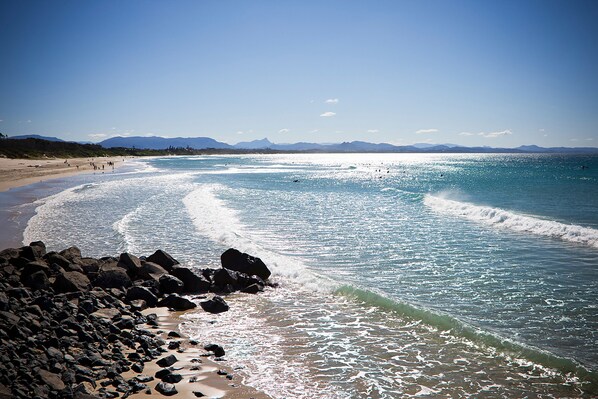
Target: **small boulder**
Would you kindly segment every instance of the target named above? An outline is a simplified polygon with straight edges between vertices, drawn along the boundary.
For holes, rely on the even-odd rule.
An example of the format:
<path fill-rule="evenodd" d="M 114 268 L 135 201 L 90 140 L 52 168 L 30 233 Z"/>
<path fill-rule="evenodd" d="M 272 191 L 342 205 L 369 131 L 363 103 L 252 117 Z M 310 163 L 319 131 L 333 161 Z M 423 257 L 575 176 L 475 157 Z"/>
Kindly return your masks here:
<path fill-rule="evenodd" d="M 163 382 L 161 382 L 156 385 L 156 391 L 157 391 L 163 395 L 168 396 L 172 396 L 177 394 L 178 392 L 174 384 Z"/>
<path fill-rule="evenodd" d="M 70 263 L 70 261 L 63 256 L 55 252 L 49 252 L 43 257 L 49 265 L 56 264 L 61 267 L 64 268 L 68 267 Z"/>
<path fill-rule="evenodd" d="M 59 375 L 50 372 L 46 370 L 41 369 L 38 371 L 38 375 L 41 381 L 51 389 L 51 390 L 58 391 L 64 390 L 66 386 L 59 376 Z"/>
<path fill-rule="evenodd" d="M 215 344 L 208 344 L 204 346 L 204 348 L 206 351 L 213 352 L 216 357 L 220 357 L 225 356 L 225 351 L 222 346 Z"/>
<path fill-rule="evenodd" d="M 185 267 L 178 266 L 171 269 L 170 274 L 176 277 L 182 281 L 184 285 L 184 292 L 189 293 L 203 293 L 208 292 L 211 285 L 209 281 L 202 275 L 196 273 L 190 269 Z"/>
<path fill-rule="evenodd" d="M 171 366 L 178 361 L 178 360 L 175 355 L 171 355 L 173 354 L 170 355 L 158 360 L 156 363 L 159 366 L 163 368 L 169 367 Z"/>
<path fill-rule="evenodd" d="M 62 293 L 71 292 L 84 292 L 89 290 L 91 286 L 90 282 L 87 276 L 79 272 L 75 271 L 68 271 L 62 273 L 57 276 L 53 286 L 56 292 Z"/>
<path fill-rule="evenodd" d="M 161 292 L 166 294 L 175 293 L 179 293 L 183 292 L 184 287 L 184 283 L 178 278 L 172 275 L 166 274 L 159 277 L 159 287 Z"/>
<path fill-rule="evenodd" d="M 260 258 L 254 257 L 246 253 L 242 253 L 236 249 L 230 248 L 221 255 L 221 263 L 223 268 L 232 270 L 247 274 L 248 275 L 256 275 L 264 280 L 268 279 L 271 274 L 270 271 Z"/>
<path fill-rule="evenodd" d="M 38 271 L 28 276 L 24 279 L 23 284 L 28 287 L 35 291 L 38 290 L 45 290 L 50 286 L 50 282 L 46 274 L 42 271 Z"/>
<path fill-rule="evenodd" d="M 37 258 L 42 258 L 46 253 L 46 248 L 45 244 L 41 241 L 34 241 L 36 242 L 31 242 L 29 245 L 33 250 L 35 253 Z"/>
<path fill-rule="evenodd" d="M 132 281 L 124 269 L 120 268 L 110 268 L 108 269 L 104 269 L 99 273 L 97 277 L 94 281 L 94 286 L 100 287 L 105 289 L 112 288 L 117 288 L 128 287 L 132 285 Z"/>
<path fill-rule="evenodd" d="M 168 272 L 161 266 L 155 263 L 145 261 L 147 262 L 142 262 L 141 268 L 137 272 L 137 277 L 144 280 L 151 280 L 158 281 L 161 276 L 168 274 Z"/>
<path fill-rule="evenodd" d="M 165 270 L 169 271 L 176 265 L 180 263 L 174 259 L 171 255 L 162 250 L 157 250 L 156 252 L 147 258 L 147 262 L 152 262 L 157 264 L 164 268 Z"/>
<path fill-rule="evenodd" d="M 75 263 L 79 260 L 81 259 L 81 251 L 75 246 L 73 246 L 59 252 L 59 254 L 70 261 L 70 262 Z"/>
<path fill-rule="evenodd" d="M 149 307 L 154 307 L 158 301 L 157 297 L 151 292 L 148 288 L 139 286 L 134 286 L 129 288 L 128 287 L 126 294 L 126 298 L 130 301 L 136 300 L 140 299 L 145 301 Z"/>
<path fill-rule="evenodd" d="M 227 269 L 223 268 L 215 271 L 213 277 L 213 281 L 216 286 L 236 285 L 238 277 L 237 276 L 237 272 Z"/>
<path fill-rule="evenodd" d="M 125 269 L 131 278 L 135 278 L 137 276 L 138 272 L 141 267 L 141 261 L 135 256 L 131 254 L 127 253 L 122 253 L 119 258 L 119 262 L 116 265 L 124 269 Z"/>
<path fill-rule="evenodd" d="M 200 302 L 200 305 L 204 311 L 215 314 L 221 313 L 229 310 L 229 307 L 222 297 L 218 296 L 214 296 L 211 300 Z"/>
<path fill-rule="evenodd" d="M 191 301 L 187 299 L 176 294 L 171 294 L 164 298 L 157 303 L 156 307 L 167 307 L 175 310 L 180 311 L 191 309 L 196 307 L 197 305 Z"/>

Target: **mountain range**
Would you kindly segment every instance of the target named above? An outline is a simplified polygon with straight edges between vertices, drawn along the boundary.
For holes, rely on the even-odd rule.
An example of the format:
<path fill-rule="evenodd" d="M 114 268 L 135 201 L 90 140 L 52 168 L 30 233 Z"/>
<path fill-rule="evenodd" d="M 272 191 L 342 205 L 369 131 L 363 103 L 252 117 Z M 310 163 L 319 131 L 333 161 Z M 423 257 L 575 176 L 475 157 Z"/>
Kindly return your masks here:
<path fill-rule="evenodd" d="M 351 153 L 356 152 L 385 152 L 408 153 L 420 152 L 431 153 L 563 153 L 578 153 L 593 154 L 598 153 L 598 147 L 540 147 L 536 145 L 526 145 L 513 148 L 481 147 L 469 147 L 452 144 L 439 144 L 421 143 L 403 146 L 398 146 L 386 143 L 373 143 L 360 141 L 326 144 L 303 142 L 283 144 L 274 144 L 266 138 L 258 140 L 242 142 L 232 145 L 208 137 L 168 138 L 153 136 L 149 137 L 143 136 L 132 136 L 128 137 L 113 137 L 97 143 L 105 148 L 115 148 L 119 147 L 126 148 L 162 150 L 172 148 L 211 149 L 294 151 Z M 35 138 L 51 141 L 65 141 L 58 138 L 35 135 L 9 137 L 13 139 Z"/>

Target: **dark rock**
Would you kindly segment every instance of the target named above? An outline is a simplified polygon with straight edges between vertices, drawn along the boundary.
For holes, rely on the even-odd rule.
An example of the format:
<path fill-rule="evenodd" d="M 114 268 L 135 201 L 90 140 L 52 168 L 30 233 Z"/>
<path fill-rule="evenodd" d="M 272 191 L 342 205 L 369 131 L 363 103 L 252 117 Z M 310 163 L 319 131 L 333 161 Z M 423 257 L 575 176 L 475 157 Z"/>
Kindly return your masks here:
<path fill-rule="evenodd" d="M 168 375 L 172 373 L 172 371 L 167 368 L 162 368 L 155 373 L 155 377 L 161 380 L 167 376 Z"/>
<path fill-rule="evenodd" d="M 137 379 L 136 380 L 142 383 L 144 383 L 149 382 L 154 380 L 154 377 L 146 375 L 139 375 L 133 378 Z"/>
<path fill-rule="evenodd" d="M 159 277 L 159 287 L 161 292 L 166 294 L 175 293 L 179 293 L 183 292 L 184 287 L 184 283 L 178 278 L 172 275 L 165 274 Z"/>
<path fill-rule="evenodd" d="M 168 348 L 170 350 L 174 350 L 179 349 L 180 346 L 180 342 L 178 341 L 171 341 L 170 343 L 169 341 Z"/>
<path fill-rule="evenodd" d="M 184 285 L 184 292 L 189 293 L 203 293 L 208 292 L 211 285 L 209 281 L 205 279 L 203 275 L 198 274 L 194 272 L 190 269 L 185 267 L 178 266 L 171 269 L 170 274 L 176 277 L 182 281 Z"/>
<path fill-rule="evenodd" d="M 137 277 L 144 280 L 150 280 L 159 281 L 160 277 L 169 274 L 164 268 L 157 264 L 152 262 L 142 262 L 141 268 L 137 271 Z"/>
<path fill-rule="evenodd" d="M 154 307 L 158 301 L 158 298 L 147 288 L 139 286 L 135 286 L 127 289 L 126 298 L 130 301 L 134 300 L 141 299 L 145 301 L 149 307 Z"/>
<path fill-rule="evenodd" d="M 46 370 L 41 369 L 38 371 L 38 375 L 41 381 L 51 389 L 57 391 L 63 390 L 66 386 L 59 376 Z"/>
<path fill-rule="evenodd" d="M 46 290 L 50 286 L 50 282 L 46 274 L 42 271 L 38 271 L 28 276 L 23 282 L 24 285 L 30 288 L 35 291 L 38 290 Z"/>
<path fill-rule="evenodd" d="M 177 373 L 171 373 L 167 375 L 161 380 L 167 383 L 172 383 L 172 384 L 180 382 L 183 378 L 181 374 Z"/>
<path fill-rule="evenodd" d="M 75 271 L 69 271 L 62 273 L 57 276 L 53 286 L 56 292 L 60 293 L 71 292 L 79 292 L 88 291 L 91 286 L 90 282 L 87 276 L 82 273 Z"/>
<path fill-rule="evenodd" d="M 130 303 L 132 309 L 136 311 L 141 311 L 148 308 L 148 305 L 145 300 L 139 299 L 135 300 L 131 300 Z"/>
<path fill-rule="evenodd" d="M 93 273 L 97 273 L 99 270 L 99 262 L 97 259 L 91 258 L 81 258 L 78 263 L 78 264 L 82 269 L 84 273 L 88 275 Z"/>
<path fill-rule="evenodd" d="M 24 246 L 19 249 L 19 257 L 22 258 L 28 259 L 30 261 L 35 261 L 37 253 L 36 249 L 35 249 L 30 246 Z"/>
<path fill-rule="evenodd" d="M 263 286 L 261 286 L 257 284 L 254 284 L 250 285 L 241 289 L 241 292 L 246 293 L 256 294 L 263 290 Z"/>
<path fill-rule="evenodd" d="M 147 258 L 147 262 L 152 262 L 157 264 L 164 268 L 165 270 L 169 271 L 176 265 L 180 263 L 174 259 L 174 258 L 164 251 L 158 249 L 156 252 Z"/>
<path fill-rule="evenodd" d="M 218 371 L 217 369 L 217 374 L 220 375 L 224 375 L 224 376 L 228 375 L 228 372 L 226 370 L 220 369 Z"/>
<path fill-rule="evenodd" d="M 224 299 L 219 296 L 214 296 L 211 300 L 200 302 L 200 305 L 204 311 L 215 314 L 224 312 L 229 310 L 229 306 L 224 300 Z"/>
<path fill-rule="evenodd" d="M 59 252 L 59 254 L 73 263 L 77 263 L 81 258 L 81 251 L 75 246 L 73 246 Z"/>
<path fill-rule="evenodd" d="M 139 373 L 143 372 L 144 366 L 144 364 L 142 363 L 134 363 L 131 367 L 131 369 L 137 373 Z"/>
<path fill-rule="evenodd" d="M 94 286 L 100 287 L 105 289 L 112 288 L 124 288 L 132 286 L 132 281 L 124 269 L 120 268 L 110 268 L 105 270 L 100 271 L 97 277 L 93 282 Z"/>
<path fill-rule="evenodd" d="M 45 244 L 41 241 L 34 241 L 36 242 L 32 242 L 28 245 L 34 250 L 36 258 L 42 258 L 46 253 L 46 248 Z"/>
<path fill-rule="evenodd" d="M 166 396 L 172 396 L 178 393 L 175 386 L 174 385 L 170 383 L 161 382 L 156 385 L 156 391 Z"/>
<path fill-rule="evenodd" d="M 131 278 L 135 279 L 141 266 L 141 261 L 135 256 L 131 254 L 127 253 L 122 253 L 120 256 L 119 261 L 117 265 L 118 266 L 125 269 Z"/>
<path fill-rule="evenodd" d="M 233 271 L 228 269 L 223 268 L 215 271 L 213 275 L 213 281 L 215 285 L 220 286 L 233 285 L 237 283 L 237 273 Z"/>
<path fill-rule="evenodd" d="M 164 298 L 157 303 L 157 307 L 167 307 L 179 311 L 191 309 L 196 307 L 197 305 L 187 299 L 176 294 L 171 294 L 165 298 Z"/>
<path fill-rule="evenodd" d="M 47 263 L 41 259 L 37 261 L 30 262 L 25 265 L 21 271 L 21 281 L 23 281 L 29 276 L 34 273 L 39 271 L 43 271 L 46 275 L 50 276 L 50 269 Z"/>
<path fill-rule="evenodd" d="M 63 256 L 55 252 L 48 252 L 44 257 L 44 258 L 48 264 L 56 264 L 61 267 L 65 268 L 66 266 L 67 268 L 70 263 L 70 261 Z"/>
<path fill-rule="evenodd" d="M 199 397 L 203 397 L 206 395 L 199 391 L 193 391 L 192 394 L 193 392 L 194 396 Z"/>
<path fill-rule="evenodd" d="M 164 367 L 168 367 L 172 365 L 178 361 L 178 360 L 175 355 L 169 355 L 157 361 L 157 365 L 164 368 Z"/>
<path fill-rule="evenodd" d="M 270 270 L 266 266 L 261 260 L 260 258 L 254 257 L 245 253 L 242 253 L 236 249 L 230 248 L 221 255 L 221 263 L 223 268 L 232 270 L 247 274 L 248 275 L 256 275 L 265 280 L 268 279 L 271 274 Z"/>
<path fill-rule="evenodd" d="M 180 333 L 179 333 L 176 331 L 170 331 L 167 336 L 173 338 L 179 338 L 181 337 Z"/>
<path fill-rule="evenodd" d="M 225 351 L 222 347 L 222 346 L 215 344 L 208 344 L 204 346 L 204 348 L 206 351 L 213 352 L 216 357 L 221 357 L 225 355 Z"/>

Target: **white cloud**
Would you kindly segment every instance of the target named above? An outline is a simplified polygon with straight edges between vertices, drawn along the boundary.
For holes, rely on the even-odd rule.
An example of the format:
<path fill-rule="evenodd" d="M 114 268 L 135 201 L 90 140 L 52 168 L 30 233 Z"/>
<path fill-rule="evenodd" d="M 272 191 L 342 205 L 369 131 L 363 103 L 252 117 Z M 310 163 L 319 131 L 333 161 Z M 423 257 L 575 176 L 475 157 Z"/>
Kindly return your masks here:
<path fill-rule="evenodd" d="M 380 131 L 377 129 L 371 129 L 366 131 L 368 132 L 366 133 L 370 133 L 372 134 L 377 133 Z"/>
<path fill-rule="evenodd" d="M 586 141 L 593 141 L 593 138 L 586 138 Z"/>
<path fill-rule="evenodd" d="M 327 111 L 329 112 L 325 112 L 320 115 L 322 117 L 332 117 L 336 115 L 336 113 L 334 112 Z"/>
<path fill-rule="evenodd" d="M 484 137 L 487 138 L 495 138 L 505 136 L 512 135 L 512 133 L 510 129 L 508 129 L 506 130 L 493 132 L 487 133 L 481 132 L 484 134 L 480 134 Z"/>
<path fill-rule="evenodd" d="M 474 133 L 468 132 L 462 132 L 458 134 L 461 136 L 470 136 L 474 135 Z"/>
<path fill-rule="evenodd" d="M 282 128 L 284 129 L 280 129 L 278 133 L 282 133 L 282 134 L 290 132 L 290 129 L 286 128 Z"/>
<path fill-rule="evenodd" d="M 313 130 L 309 132 L 311 133 L 315 133 L 319 132 L 319 129 L 313 129 Z"/>
<path fill-rule="evenodd" d="M 338 98 L 331 99 L 333 98 L 325 100 L 325 103 L 328 104 L 336 104 L 340 101 L 339 100 Z"/>
<path fill-rule="evenodd" d="M 97 133 L 95 134 L 88 134 L 88 138 L 89 137 L 93 139 L 99 139 L 107 137 L 107 134 L 103 133 Z"/>
<path fill-rule="evenodd" d="M 235 132 L 239 135 L 241 135 L 245 133 L 242 131 L 239 131 Z"/>
<path fill-rule="evenodd" d="M 577 138 L 573 138 L 569 140 L 572 142 L 576 142 L 579 140 Z"/>
<path fill-rule="evenodd" d="M 439 131 L 440 130 L 436 129 L 432 128 L 433 129 L 421 129 L 417 131 L 416 130 L 416 134 L 420 134 L 435 133 Z"/>
<path fill-rule="evenodd" d="M 32 121 L 30 119 L 25 122 L 30 123 L 32 122 Z"/>
<path fill-rule="evenodd" d="M 544 128 L 540 128 L 539 130 L 540 132 L 544 132 L 546 130 Z"/>

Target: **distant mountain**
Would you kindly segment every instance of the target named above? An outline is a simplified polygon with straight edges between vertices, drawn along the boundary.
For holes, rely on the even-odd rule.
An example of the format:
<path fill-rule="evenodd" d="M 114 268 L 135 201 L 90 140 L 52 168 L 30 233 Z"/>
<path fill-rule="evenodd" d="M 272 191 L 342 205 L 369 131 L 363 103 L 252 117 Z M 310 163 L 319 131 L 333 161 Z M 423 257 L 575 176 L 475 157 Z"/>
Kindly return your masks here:
<path fill-rule="evenodd" d="M 248 142 L 240 142 L 234 145 L 233 147 L 239 149 L 262 149 L 271 148 L 274 144 L 271 142 L 266 138 L 259 140 L 255 140 Z"/>
<path fill-rule="evenodd" d="M 171 147 L 178 148 L 206 149 L 210 148 L 219 149 L 232 149 L 233 147 L 227 143 L 223 143 L 207 137 L 198 137 L 184 138 L 180 137 L 174 138 L 166 138 L 154 136 L 150 137 L 136 136 L 130 137 L 115 137 L 107 139 L 99 143 L 102 147 L 109 148 L 121 147 L 125 148 L 148 149 L 153 149 L 158 150 L 167 149 Z"/>
<path fill-rule="evenodd" d="M 38 139 L 56 142 L 64 142 L 64 140 L 54 137 L 45 136 L 37 135 L 20 135 L 16 136 L 12 136 L 8 138 L 13 139 L 28 139 L 32 138 L 34 139 Z"/>
<path fill-rule="evenodd" d="M 420 143 L 417 143 L 412 145 L 412 146 L 420 149 L 426 149 L 439 146 L 442 146 L 450 148 L 459 147 L 464 147 L 460 145 L 447 143 L 441 144 Z"/>

